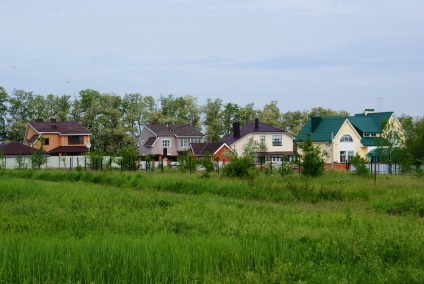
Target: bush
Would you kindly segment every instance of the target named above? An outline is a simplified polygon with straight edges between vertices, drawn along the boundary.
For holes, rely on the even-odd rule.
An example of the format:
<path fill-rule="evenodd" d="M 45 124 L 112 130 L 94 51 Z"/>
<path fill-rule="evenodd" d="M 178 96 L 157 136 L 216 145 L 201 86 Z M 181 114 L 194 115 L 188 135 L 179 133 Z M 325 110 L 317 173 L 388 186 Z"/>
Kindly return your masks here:
<path fill-rule="evenodd" d="M 226 164 L 222 171 L 223 176 L 229 177 L 248 178 L 252 178 L 256 173 L 256 168 L 255 170 L 254 164 L 249 156 L 244 156 L 240 157 L 236 156 L 232 156 L 229 163 Z"/>
<path fill-rule="evenodd" d="M 357 152 L 353 158 L 352 157 L 351 163 L 355 168 L 354 172 L 355 174 L 363 176 L 371 174 L 370 173 L 370 172 L 366 165 L 367 164 L 367 160 L 366 159 L 361 157 Z"/>
<path fill-rule="evenodd" d="M 281 165 L 277 170 L 278 173 L 283 177 L 285 177 L 294 173 L 294 171 L 290 163 L 285 161 L 281 163 Z"/>

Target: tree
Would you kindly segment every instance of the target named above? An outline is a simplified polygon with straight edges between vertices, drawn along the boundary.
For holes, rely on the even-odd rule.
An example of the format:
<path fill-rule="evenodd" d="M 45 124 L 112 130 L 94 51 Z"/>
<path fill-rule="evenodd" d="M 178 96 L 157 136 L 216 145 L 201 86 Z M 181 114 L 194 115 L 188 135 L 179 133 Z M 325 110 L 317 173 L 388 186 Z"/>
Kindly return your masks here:
<path fill-rule="evenodd" d="M 1 144 L 5 141 L 6 137 L 6 129 L 7 121 L 6 117 L 7 111 L 7 106 L 6 104 L 8 100 L 8 95 L 3 87 L 0 86 L 0 144 Z"/>
<path fill-rule="evenodd" d="M 34 96 L 32 92 L 28 92 L 21 90 L 17 90 L 15 89 L 9 99 L 9 105 L 8 113 L 9 115 L 7 123 L 6 134 L 6 139 L 10 141 L 22 141 L 23 139 L 26 127 L 29 121 L 35 119 L 33 110 L 30 106 L 30 102 L 32 101 Z"/>
<path fill-rule="evenodd" d="M 296 159 L 298 161 L 298 165 L 302 168 L 302 174 L 306 176 L 315 177 L 323 175 L 325 162 L 324 163 L 323 157 L 324 153 L 322 153 L 319 146 L 313 146 L 311 137 L 308 135 L 307 139 L 302 143 L 297 144 L 297 147 L 301 149 L 302 153 L 295 151 Z"/>
<path fill-rule="evenodd" d="M 282 114 L 282 121 L 281 128 L 287 131 L 292 134 L 292 135 L 297 136 L 304 125 L 307 122 L 308 118 L 308 112 L 306 111 L 300 112 L 302 111 L 289 111 L 287 112 Z"/>
<path fill-rule="evenodd" d="M 281 114 L 280 110 L 278 106 L 278 101 L 274 100 L 267 104 L 266 104 L 262 110 L 258 112 L 259 118 L 261 121 L 267 124 L 275 127 L 280 128 L 282 127 Z"/>
<path fill-rule="evenodd" d="M 205 135 L 208 142 L 215 142 L 220 140 L 222 136 L 223 130 L 223 125 L 221 120 L 222 110 L 222 100 L 218 98 L 214 101 L 208 98 L 205 106 L 203 106 L 202 110 L 205 115 L 203 123 L 205 125 L 206 133 Z"/>
<path fill-rule="evenodd" d="M 254 103 L 249 103 L 244 107 L 240 108 L 239 113 L 239 117 L 240 125 L 244 125 L 250 122 L 254 121 L 254 120 L 258 115 L 258 111 L 254 109 Z"/>
<path fill-rule="evenodd" d="M 45 155 L 44 146 L 43 148 L 44 143 L 44 139 L 42 136 L 37 139 L 38 140 L 40 141 L 40 147 L 38 148 L 33 149 L 31 159 L 31 168 L 34 169 L 40 169 L 42 165 L 46 163 L 47 162 L 47 158 Z"/>
<path fill-rule="evenodd" d="M 241 107 L 236 104 L 230 103 L 228 103 L 223 106 L 222 115 L 221 113 L 222 131 L 222 137 L 225 137 L 232 134 L 233 128 L 233 122 L 237 120 L 239 120 L 239 114 L 240 108 Z"/>
<path fill-rule="evenodd" d="M 403 115 L 399 118 L 405 131 L 405 141 L 404 145 L 409 155 L 416 167 L 417 168 L 421 167 L 424 161 L 424 117 L 419 117 L 413 118 L 410 116 Z"/>
<path fill-rule="evenodd" d="M 167 97 L 161 96 L 160 100 L 161 102 L 161 112 L 166 121 L 175 123 L 184 124 L 189 124 L 194 127 L 198 129 L 200 128 L 200 108 L 197 102 L 197 98 L 191 96 L 179 97 L 175 98 L 172 94 Z"/>
<path fill-rule="evenodd" d="M 401 150 L 403 146 L 403 139 L 399 132 L 395 127 L 393 123 L 385 121 L 382 121 L 382 129 L 384 129 L 383 133 L 382 133 L 381 137 L 376 137 L 375 139 L 377 147 L 378 147 L 376 153 L 381 158 L 381 162 L 387 163 L 388 169 L 390 174 L 392 174 L 392 169 L 393 163 L 399 162 L 397 160 L 401 155 Z"/>

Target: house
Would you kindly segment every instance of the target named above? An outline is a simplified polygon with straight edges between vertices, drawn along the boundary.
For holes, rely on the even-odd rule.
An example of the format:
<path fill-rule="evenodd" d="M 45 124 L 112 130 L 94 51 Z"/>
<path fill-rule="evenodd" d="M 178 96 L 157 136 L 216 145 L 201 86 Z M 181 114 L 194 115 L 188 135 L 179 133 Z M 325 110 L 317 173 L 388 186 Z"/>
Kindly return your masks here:
<path fill-rule="evenodd" d="M 346 167 L 339 164 L 347 164 L 356 153 L 370 161 L 373 154 L 389 131 L 396 131 L 401 139 L 404 137 L 404 131 L 399 121 L 393 112 L 375 112 L 374 109 L 366 109 L 363 113 L 352 116 L 346 116 L 312 117 L 304 126 L 294 141 L 300 143 L 306 139 L 309 134 L 314 146 L 318 145 L 325 155 L 324 159 L 328 168 L 337 169 Z"/>
<path fill-rule="evenodd" d="M 184 151 L 189 151 L 190 143 L 196 143 L 203 142 L 204 134 L 189 124 L 173 124 L 169 123 L 159 124 L 150 123 L 143 126 L 139 140 L 139 154 L 141 157 L 146 155 L 153 156 L 153 158 L 160 159 L 164 156 L 174 160 L 176 156 Z"/>
<path fill-rule="evenodd" d="M 26 156 L 32 156 L 33 151 L 34 149 L 28 146 L 15 141 L 12 141 L 0 146 L 0 152 L 3 157 L 14 157 L 12 158 L 19 156 L 25 157 Z"/>
<path fill-rule="evenodd" d="M 217 160 L 225 163 L 229 161 L 230 156 L 234 154 L 233 150 L 227 144 L 223 142 L 207 142 L 203 143 L 191 143 L 190 145 L 189 156 L 191 156 L 195 159 L 201 159 L 205 157 L 210 157 L 212 162 Z"/>
<path fill-rule="evenodd" d="M 233 133 L 219 141 L 227 144 L 236 152 L 241 154 L 246 145 L 251 139 L 265 146 L 266 151 L 258 152 L 258 157 L 268 157 L 273 162 L 281 162 L 284 157 L 289 157 L 290 160 L 294 156 L 293 149 L 293 142 L 294 136 L 283 130 L 261 122 L 256 118 L 254 122 L 247 123 L 247 124 L 240 128 L 240 123 L 237 121 L 233 123 Z"/>
<path fill-rule="evenodd" d="M 91 133 L 87 129 L 76 122 L 59 122 L 53 119 L 47 122 L 39 119 L 37 121 L 29 122 L 27 126 L 24 140 L 24 144 L 34 148 L 38 148 L 42 145 L 46 153 L 53 156 L 59 156 L 66 155 L 71 156 L 80 155 L 89 152 L 91 146 L 90 139 Z"/>

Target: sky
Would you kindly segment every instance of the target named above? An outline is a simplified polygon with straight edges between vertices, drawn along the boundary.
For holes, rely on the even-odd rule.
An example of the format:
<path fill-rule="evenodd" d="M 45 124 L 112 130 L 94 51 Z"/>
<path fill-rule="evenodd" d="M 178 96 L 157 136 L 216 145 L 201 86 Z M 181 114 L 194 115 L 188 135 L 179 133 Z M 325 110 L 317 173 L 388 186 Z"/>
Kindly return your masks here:
<path fill-rule="evenodd" d="M 243 106 L 251 102 L 258 110 L 275 99 L 282 112 L 310 109 L 316 107 L 345 110 L 353 114 L 362 112 L 367 108 L 373 108 L 377 111 L 393 111 L 398 115 L 424 116 L 424 1 L 420 0 L 158 0 L 151 1 L 139 0 L 20 0 L 0 2 L 0 85 L 10 94 L 16 89 L 43 95 L 49 94 L 78 96 L 79 91 L 89 89 L 120 95 L 136 93 L 157 98 L 172 94 L 176 97 L 190 95 L 198 98 L 199 104 L 204 104 L 207 99 L 222 99 L 224 103 L 235 103 Z"/>

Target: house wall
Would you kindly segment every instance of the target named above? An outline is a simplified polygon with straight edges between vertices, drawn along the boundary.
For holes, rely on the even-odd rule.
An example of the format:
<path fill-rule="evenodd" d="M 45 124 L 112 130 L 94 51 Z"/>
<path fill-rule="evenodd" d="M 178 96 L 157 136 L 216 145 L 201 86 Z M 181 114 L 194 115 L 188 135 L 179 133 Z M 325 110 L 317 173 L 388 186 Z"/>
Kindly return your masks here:
<path fill-rule="evenodd" d="M 289 135 L 286 133 L 282 133 L 275 132 L 271 133 L 251 133 L 245 136 L 238 140 L 230 146 L 238 153 L 236 154 L 242 154 L 243 150 L 243 149 L 248 142 L 250 138 L 252 138 L 259 143 L 260 141 L 260 136 L 265 136 L 265 143 L 267 148 L 267 152 L 288 151 L 293 151 L 293 138 Z M 272 146 L 272 136 L 275 135 L 279 135 L 281 134 L 282 136 L 282 146 Z"/>

